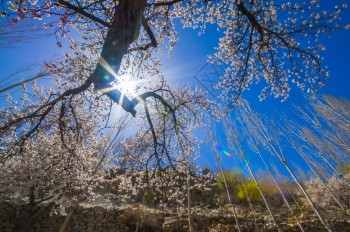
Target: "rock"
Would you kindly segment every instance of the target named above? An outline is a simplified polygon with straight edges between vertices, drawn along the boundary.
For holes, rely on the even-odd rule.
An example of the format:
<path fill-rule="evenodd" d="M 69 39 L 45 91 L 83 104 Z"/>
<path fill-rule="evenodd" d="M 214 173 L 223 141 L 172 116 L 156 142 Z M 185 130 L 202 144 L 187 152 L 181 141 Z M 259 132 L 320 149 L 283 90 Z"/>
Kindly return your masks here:
<path fill-rule="evenodd" d="M 115 216 L 116 215 L 116 211 L 112 210 L 107 212 L 109 213 L 108 214 L 111 216 Z"/>
<path fill-rule="evenodd" d="M 104 219 L 104 213 L 100 211 L 99 211 L 95 213 L 96 220 L 100 221 Z"/>
<path fill-rule="evenodd" d="M 180 218 L 181 217 L 188 215 L 187 214 L 187 210 L 183 208 L 181 208 L 178 214 Z"/>
<path fill-rule="evenodd" d="M 260 224 L 260 223 L 263 224 L 264 223 L 264 219 L 260 217 L 261 218 L 257 218 L 256 222 Z"/>
<path fill-rule="evenodd" d="M 87 223 L 88 222 L 92 222 L 95 218 L 95 216 L 93 215 L 88 215 L 86 218 Z"/>
<path fill-rule="evenodd" d="M 263 220 L 266 222 L 272 222 L 272 219 L 270 215 L 267 215 L 263 217 Z"/>
<path fill-rule="evenodd" d="M 101 222 L 103 224 L 109 223 L 107 222 L 109 221 L 105 218 L 103 218 Z"/>
<path fill-rule="evenodd" d="M 106 210 L 104 207 L 100 206 L 93 206 L 95 207 L 91 208 L 91 211 L 94 212 L 105 212 Z"/>
<path fill-rule="evenodd" d="M 175 230 L 179 229 L 179 220 L 175 218 L 166 218 L 165 217 L 164 222 L 162 226 L 162 231 L 165 232 L 171 232 Z"/>
<path fill-rule="evenodd" d="M 246 226 L 246 231 L 249 232 L 253 231 L 254 229 L 254 225 L 250 223 L 246 223 L 245 228 Z"/>
<path fill-rule="evenodd" d="M 117 232 L 119 231 L 115 228 L 111 228 L 106 231 L 107 232 Z"/>
<path fill-rule="evenodd" d="M 350 209 L 347 209 L 346 211 L 346 215 L 350 216 Z"/>
<path fill-rule="evenodd" d="M 210 211 L 210 216 L 215 217 L 219 217 L 221 214 L 222 213 L 218 210 L 215 209 Z"/>
<path fill-rule="evenodd" d="M 75 212 L 76 214 L 80 214 L 84 212 L 86 209 L 84 206 L 80 205 L 79 204 L 76 208 Z"/>
<path fill-rule="evenodd" d="M 269 232 L 273 232 L 271 231 L 275 232 L 278 232 L 278 230 L 276 226 L 272 226 L 267 228 Z"/>

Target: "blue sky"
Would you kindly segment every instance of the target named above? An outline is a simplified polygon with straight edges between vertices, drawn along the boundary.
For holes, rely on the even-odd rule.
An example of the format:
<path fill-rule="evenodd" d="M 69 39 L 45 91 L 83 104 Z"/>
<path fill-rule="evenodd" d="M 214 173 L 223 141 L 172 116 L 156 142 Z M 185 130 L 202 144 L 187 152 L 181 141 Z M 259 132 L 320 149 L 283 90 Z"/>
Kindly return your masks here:
<path fill-rule="evenodd" d="M 208 25 L 206 31 L 188 29 L 184 29 L 178 24 L 177 26 L 180 38 L 170 57 L 164 55 L 160 57 L 163 64 L 163 71 L 167 80 L 177 82 L 181 86 L 189 82 L 202 88 L 204 87 L 195 78 L 199 71 L 201 75 L 205 72 L 210 74 L 213 66 L 207 65 L 207 56 L 214 53 L 214 48 L 217 44 L 220 33 L 216 29 L 216 25 Z M 349 73 L 350 59 L 350 30 L 344 31 L 337 32 L 331 39 L 323 39 L 323 42 L 327 49 L 323 54 L 325 58 L 324 64 L 328 66 L 331 74 L 325 86 L 320 92 L 320 94 L 327 94 L 350 98 L 350 77 Z M 0 78 L 6 76 L 16 69 L 20 68 L 24 65 L 33 63 L 39 65 L 44 61 L 49 61 L 54 59 L 63 55 L 64 48 L 58 48 L 55 37 L 42 37 L 21 45 L 18 45 L 16 49 L 9 49 L 1 52 L 0 59 L 0 67 L 3 71 Z M 304 104 L 299 90 L 293 90 L 291 96 L 286 102 L 282 103 L 277 99 L 270 97 L 266 100 L 262 102 L 257 101 L 259 92 L 255 88 L 244 93 L 244 97 L 248 100 L 255 111 L 269 114 L 275 111 L 291 114 L 291 104 Z M 208 152 L 208 146 L 203 145 L 200 161 L 201 165 L 212 165 L 214 161 L 212 153 Z M 226 139 L 219 123 L 217 132 L 219 143 L 222 143 L 227 148 Z M 347 8 L 343 15 L 343 24 L 350 24 L 350 10 Z M 232 165 L 229 157 L 222 157 L 226 168 L 231 169 Z M 324 7 L 329 8 L 333 2 L 323 0 L 320 5 L 325 4 Z M 200 131 L 196 133 L 204 140 L 205 138 L 204 131 Z M 207 81 L 202 82 L 206 87 L 210 89 L 212 85 Z M 255 163 L 254 167 L 259 168 L 260 163 Z M 5 104 L 3 103 L 4 98 L 0 98 L 1 105 Z M 215 74 L 209 78 L 211 79 L 215 78 Z"/>
<path fill-rule="evenodd" d="M 206 65 L 207 57 L 215 52 L 214 48 L 217 44 L 220 34 L 217 30 L 215 25 L 208 25 L 206 31 L 203 33 L 199 30 L 194 31 L 190 29 L 181 30 L 179 34 L 180 39 L 177 44 L 171 57 L 162 56 L 162 60 L 164 64 L 163 70 L 165 74 L 169 73 L 170 78 L 176 80 L 181 84 L 189 82 L 196 86 L 201 87 L 205 86 L 207 90 L 211 90 L 211 86 L 209 80 L 198 82 L 198 71 L 201 78 L 206 79 L 205 75 L 209 73 L 214 73 L 213 69 L 210 64 L 203 68 Z M 350 30 L 340 30 L 331 38 L 322 38 L 321 40 L 327 48 L 322 55 L 325 57 L 324 64 L 328 66 L 331 75 L 327 81 L 326 86 L 321 89 L 319 95 L 325 94 L 343 97 L 350 98 L 350 73 L 349 69 L 350 63 Z M 298 88 L 294 88 L 289 99 L 281 104 L 281 99 L 276 99 L 269 97 L 264 101 L 260 102 L 258 99 L 260 88 L 254 88 L 244 93 L 244 98 L 248 100 L 253 110 L 260 113 L 271 114 L 274 112 L 284 113 L 294 118 L 296 117 L 293 111 L 292 104 L 300 105 L 305 104 L 305 100 L 301 97 L 301 92 Z M 217 166 L 214 156 L 208 145 L 203 143 L 199 160 L 200 164 L 206 166 Z M 217 129 L 218 142 L 231 153 L 227 145 L 225 136 L 222 128 L 222 124 L 218 122 Z M 241 167 L 233 167 L 231 158 L 223 155 L 222 160 L 225 168 L 230 169 L 244 169 L 246 174 L 246 166 L 241 163 Z M 350 24 L 350 10 L 346 9 L 342 16 L 344 24 Z M 259 159 L 252 158 L 247 154 L 249 159 L 252 161 L 255 170 L 259 169 L 262 165 Z M 303 169 L 305 165 L 295 154 L 292 161 L 296 165 L 300 165 Z M 327 9 L 335 3 L 331 1 L 321 1 L 321 5 Z M 202 130 L 197 133 L 202 140 L 205 140 L 205 130 Z M 215 79 L 216 74 L 211 74 L 209 79 Z M 273 163 L 278 163 L 275 159 Z M 219 67 L 215 68 L 220 71 Z"/>

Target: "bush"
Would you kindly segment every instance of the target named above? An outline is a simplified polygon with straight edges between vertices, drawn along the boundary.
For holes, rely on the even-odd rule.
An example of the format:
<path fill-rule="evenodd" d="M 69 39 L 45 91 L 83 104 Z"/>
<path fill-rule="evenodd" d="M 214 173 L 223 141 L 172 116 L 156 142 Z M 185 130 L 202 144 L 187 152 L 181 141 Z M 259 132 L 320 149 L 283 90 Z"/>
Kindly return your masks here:
<path fill-rule="evenodd" d="M 218 189 L 223 190 L 225 189 L 224 178 L 225 176 L 226 182 L 230 192 L 232 193 L 237 191 L 237 188 L 240 183 L 240 179 L 243 180 L 244 178 L 240 173 L 236 172 L 232 172 L 224 171 L 222 175 L 222 173 L 218 175 L 217 180 Z"/>
<path fill-rule="evenodd" d="M 244 200 L 249 196 L 249 199 L 253 201 L 255 201 L 261 199 L 262 197 L 258 188 L 258 187 L 254 181 L 250 180 L 249 180 L 244 183 L 239 185 L 238 187 L 237 196 L 239 199 Z"/>

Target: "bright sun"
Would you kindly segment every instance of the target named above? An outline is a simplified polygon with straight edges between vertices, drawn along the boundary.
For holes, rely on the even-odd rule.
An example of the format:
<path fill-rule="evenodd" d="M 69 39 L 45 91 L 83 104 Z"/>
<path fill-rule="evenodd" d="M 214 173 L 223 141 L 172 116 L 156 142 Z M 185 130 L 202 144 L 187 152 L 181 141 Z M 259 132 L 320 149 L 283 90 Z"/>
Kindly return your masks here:
<path fill-rule="evenodd" d="M 130 75 L 127 74 L 122 76 L 118 76 L 116 73 L 105 60 L 101 57 L 100 62 L 99 60 L 100 65 L 112 75 L 114 76 L 114 77 L 117 81 L 117 83 L 114 88 L 116 88 L 122 92 L 124 94 L 134 94 L 135 96 L 138 87 L 137 86 L 138 81 L 132 80 L 131 79 L 131 75 L 129 74 Z"/>
<path fill-rule="evenodd" d="M 138 93 L 139 90 L 149 86 L 151 85 L 150 83 L 154 80 L 151 78 L 147 79 L 137 80 L 132 79 L 131 75 L 124 75 L 122 76 L 118 76 L 117 81 L 116 88 L 122 92 L 124 94 L 131 94 L 135 96 L 136 96 L 140 93 Z"/>
<path fill-rule="evenodd" d="M 130 93 L 135 93 L 137 86 L 137 85 L 136 81 L 131 80 L 131 77 L 128 75 L 124 76 L 118 77 L 119 82 L 117 84 L 118 89 L 123 93 L 127 94 Z"/>

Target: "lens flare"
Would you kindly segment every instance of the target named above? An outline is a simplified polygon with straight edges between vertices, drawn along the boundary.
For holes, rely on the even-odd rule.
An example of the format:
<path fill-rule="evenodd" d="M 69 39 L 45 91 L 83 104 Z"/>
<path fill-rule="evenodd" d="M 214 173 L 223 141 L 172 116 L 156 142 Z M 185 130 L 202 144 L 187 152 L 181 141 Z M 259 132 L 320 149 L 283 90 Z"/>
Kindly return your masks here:
<path fill-rule="evenodd" d="M 220 146 L 217 146 L 217 148 L 221 153 L 230 157 L 233 156 L 231 154 Z"/>
<path fill-rule="evenodd" d="M 136 94 L 136 88 L 137 82 L 132 80 L 130 76 L 126 75 L 126 76 L 119 77 L 118 80 L 117 87 L 125 94 L 129 93 Z"/>

